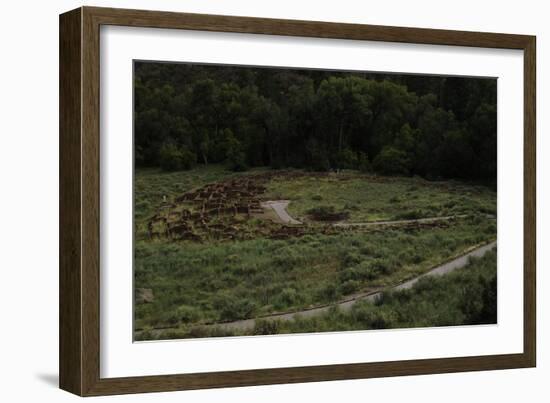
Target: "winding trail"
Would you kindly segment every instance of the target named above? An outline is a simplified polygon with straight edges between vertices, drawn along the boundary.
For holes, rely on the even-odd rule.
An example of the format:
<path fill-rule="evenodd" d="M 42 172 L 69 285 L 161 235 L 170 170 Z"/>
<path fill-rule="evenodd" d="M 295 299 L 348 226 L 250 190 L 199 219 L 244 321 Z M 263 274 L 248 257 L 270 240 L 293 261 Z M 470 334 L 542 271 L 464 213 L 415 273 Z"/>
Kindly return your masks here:
<path fill-rule="evenodd" d="M 403 290 L 412 288 L 421 278 L 432 276 L 440 276 L 464 267 L 468 264 L 470 257 L 482 257 L 497 246 L 497 241 L 494 241 L 478 247 L 462 255 L 433 268 L 429 271 L 412 279 L 400 284 L 386 289 L 376 290 L 364 293 L 355 294 L 335 304 L 331 304 L 293 312 L 269 315 L 261 317 L 230 322 L 202 325 L 205 327 L 217 327 L 230 330 L 249 330 L 254 328 L 257 320 L 293 320 L 295 316 L 299 316 L 303 318 L 311 317 L 325 313 L 335 306 L 344 311 L 349 311 L 357 301 L 374 301 L 381 296 L 382 292 L 388 290 Z M 156 329 L 152 331 L 162 333 L 163 329 Z"/>
<path fill-rule="evenodd" d="M 332 304 L 300 311 L 271 315 L 263 317 L 209 325 L 210 326 L 219 326 L 228 329 L 244 330 L 253 329 L 257 319 L 266 320 L 292 320 L 296 314 L 303 318 L 315 316 L 329 311 L 333 306 L 337 306 L 344 311 L 349 311 L 356 302 L 362 300 L 373 301 L 381 296 L 383 290 L 378 290 L 354 295 L 336 304 Z M 456 258 L 440 265 L 417 277 L 393 287 L 390 287 L 391 290 L 403 290 L 412 288 L 421 278 L 431 276 L 440 276 L 464 267 L 468 264 L 470 257 L 481 257 L 496 247 L 497 242 L 493 241 Z"/>
<path fill-rule="evenodd" d="M 344 222 L 332 224 L 336 227 L 350 228 L 351 227 L 367 227 L 385 225 L 394 225 L 416 223 L 432 223 L 440 221 L 446 221 L 454 219 L 467 217 L 467 215 L 463 214 L 461 215 L 457 215 L 437 217 L 433 217 L 414 219 L 395 220 L 377 221 L 366 222 L 356 223 L 344 223 Z"/>
<path fill-rule="evenodd" d="M 432 223 L 467 217 L 466 213 L 460 215 L 456 215 L 437 217 L 433 217 L 413 219 L 393 220 L 362 222 L 351 223 L 341 222 L 331 224 L 335 227 L 345 228 L 360 227 L 390 226 L 393 225 L 403 225 L 415 223 Z M 278 200 L 274 201 L 268 201 L 260 203 L 263 209 L 270 209 L 274 211 L 282 224 L 299 225 L 304 224 L 290 216 L 286 209 L 290 202 L 289 200 Z"/>

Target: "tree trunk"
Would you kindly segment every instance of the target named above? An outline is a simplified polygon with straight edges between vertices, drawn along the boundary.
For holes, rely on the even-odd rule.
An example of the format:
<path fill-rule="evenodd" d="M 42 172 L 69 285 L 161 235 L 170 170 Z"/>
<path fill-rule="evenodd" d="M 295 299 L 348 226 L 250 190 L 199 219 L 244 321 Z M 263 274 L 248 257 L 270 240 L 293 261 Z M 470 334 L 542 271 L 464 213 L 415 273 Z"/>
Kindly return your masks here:
<path fill-rule="evenodd" d="M 344 123 L 343 125 L 343 120 L 340 121 L 339 129 L 339 133 L 338 148 L 338 152 L 341 152 L 342 148 L 343 136 L 343 129 Z"/>

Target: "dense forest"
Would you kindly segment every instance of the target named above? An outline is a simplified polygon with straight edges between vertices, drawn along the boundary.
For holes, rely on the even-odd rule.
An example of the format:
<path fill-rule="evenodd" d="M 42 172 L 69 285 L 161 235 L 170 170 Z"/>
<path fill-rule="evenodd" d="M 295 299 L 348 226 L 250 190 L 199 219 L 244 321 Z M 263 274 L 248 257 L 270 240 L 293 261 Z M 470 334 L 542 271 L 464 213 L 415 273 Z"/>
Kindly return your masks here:
<path fill-rule="evenodd" d="M 166 170 L 190 169 L 196 164 L 225 163 L 229 169 L 237 171 L 257 166 L 290 167 L 320 171 L 334 169 L 356 169 L 391 175 L 419 175 L 429 179 L 454 178 L 494 183 L 496 179 L 497 128 L 496 107 L 496 79 L 351 72 L 143 62 L 134 62 L 134 103 L 135 162 L 137 167 L 160 167 Z"/>

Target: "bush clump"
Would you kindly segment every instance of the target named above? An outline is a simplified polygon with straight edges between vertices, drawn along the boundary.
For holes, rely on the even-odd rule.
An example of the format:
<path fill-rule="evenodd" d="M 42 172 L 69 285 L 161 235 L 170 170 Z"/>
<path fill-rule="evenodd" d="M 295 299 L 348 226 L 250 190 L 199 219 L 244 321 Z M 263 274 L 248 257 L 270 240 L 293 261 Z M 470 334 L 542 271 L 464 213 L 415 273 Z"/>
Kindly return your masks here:
<path fill-rule="evenodd" d="M 196 155 L 190 151 L 186 146 L 178 146 L 174 144 L 164 144 L 159 152 L 159 157 L 161 169 L 165 171 L 175 171 L 188 170 L 192 168 L 196 162 Z"/>
<path fill-rule="evenodd" d="M 394 218 L 396 220 L 411 220 L 423 218 L 424 215 L 421 210 L 409 210 L 411 211 L 406 211 L 395 215 Z"/>
<path fill-rule="evenodd" d="M 253 334 L 256 335 L 270 335 L 279 333 L 279 322 L 275 320 L 268 320 L 265 319 L 261 320 L 257 320 L 254 327 Z"/>
<path fill-rule="evenodd" d="M 349 216 L 349 212 L 341 211 L 336 211 L 335 206 L 319 206 L 307 210 L 307 214 L 313 219 L 319 221 L 338 221 L 347 219 Z"/>
<path fill-rule="evenodd" d="M 213 302 L 214 308 L 219 311 L 220 321 L 230 321 L 243 319 L 247 319 L 253 316 L 257 307 L 253 301 L 243 298 L 238 298 L 234 295 L 220 294 Z"/>
<path fill-rule="evenodd" d="M 406 152 L 391 146 L 385 146 L 373 161 L 373 169 L 378 172 L 387 175 L 408 175 L 410 170 L 410 161 Z"/>

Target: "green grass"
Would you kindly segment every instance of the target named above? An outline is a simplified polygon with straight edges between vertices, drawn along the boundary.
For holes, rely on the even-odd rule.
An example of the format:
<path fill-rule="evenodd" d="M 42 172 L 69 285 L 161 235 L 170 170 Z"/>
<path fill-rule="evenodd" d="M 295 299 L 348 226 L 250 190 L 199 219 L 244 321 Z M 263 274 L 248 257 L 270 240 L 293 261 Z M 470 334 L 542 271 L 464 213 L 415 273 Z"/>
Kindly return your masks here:
<path fill-rule="evenodd" d="M 317 329 L 336 331 L 350 330 L 432 327 L 440 326 L 490 324 L 496 324 L 496 251 L 493 251 L 478 259 L 471 259 L 468 266 L 444 276 L 438 277 L 423 277 L 412 289 L 386 292 L 376 303 L 364 301 L 357 302 L 348 313 L 335 309 L 327 314 L 312 318 L 298 318 L 294 321 L 280 322 L 275 325 L 275 333 L 300 333 L 318 331 Z M 258 323 L 254 332 L 258 333 L 263 323 Z"/>
<path fill-rule="evenodd" d="M 187 242 L 177 244 L 166 242 L 151 243 L 140 241 L 136 243 L 135 286 L 141 288 L 151 288 L 156 296 L 153 303 L 136 306 L 136 325 L 140 328 L 234 320 L 308 307 L 335 301 L 344 295 L 398 283 L 417 275 L 471 246 L 494 238 L 493 222 L 476 223 L 471 220 L 464 220 L 453 227 L 408 233 L 400 231 L 388 231 L 377 233 L 347 233 L 329 236 L 319 235 L 282 240 L 261 239 L 237 242 L 226 242 L 203 244 Z M 190 320 L 179 317 L 178 310 L 193 308 L 198 314 Z"/>
<path fill-rule="evenodd" d="M 466 214 L 496 214 L 496 192 L 482 186 L 476 186 L 454 182 L 429 182 L 420 178 L 383 178 L 364 175 L 353 172 L 346 172 L 338 174 L 331 174 L 326 177 L 301 177 L 289 179 L 275 179 L 269 184 L 266 197 L 273 199 L 286 199 L 291 200 L 288 210 L 293 217 L 306 222 L 309 218 L 308 212 L 313 209 L 332 207 L 335 211 L 349 214 L 348 222 L 359 222 L 424 218 Z"/>
<path fill-rule="evenodd" d="M 349 294 L 387 287 L 414 277 L 473 246 L 496 238 L 496 222 L 486 215 L 496 211 L 496 194 L 486 188 L 451 182 L 433 184 L 414 178 L 374 178 L 356 173 L 332 174 L 327 177 L 300 176 L 270 181 L 265 199 L 290 199 L 290 214 L 302 218 L 307 210 L 322 206 L 334 206 L 334 211 L 349 211 L 349 220 L 354 222 L 469 214 L 450 223 L 448 227 L 410 230 L 396 229 L 342 231 L 332 235 L 315 234 L 281 240 L 261 238 L 237 241 L 211 241 L 202 243 L 164 239 L 149 240 L 146 235 L 146 222 L 163 203 L 164 195 L 169 202 L 186 191 L 236 175 L 250 175 L 250 172 L 235 174 L 217 165 L 185 172 L 167 173 L 152 169 L 135 171 L 135 212 L 136 233 L 134 287 L 152 289 L 154 296 L 153 303 L 135 304 L 135 329 L 173 328 L 184 337 L 200 337 L 200 325 L 255 317 L 277 312 L 287 312 L 334 302 Z M 140 334 L 140 338 L 154 337 L 146 332 Z M 218 329 L 216 336 L 227 333 Z M 253 219 L 247 225 L 256 225 Z"/>
<path fill-rule="evenodd" d="M 297 316 L 292 321 L 270 320 L 258 320 L 254 328 L 246 331 L 228 330 L 219 326 L 187 327 L 172 329 L 156 335 L 150 332 L 139 335 L 144 339 L 230 336 L 272 334 L 304 333 L 315 332 L 428 327 L 462 325 L 495 324 L 497 319 L 496 249 L 481 258 L 473 258 L 467 266 L 444 276 L 424 277 L 410 289 L 406 290 L 385 292 L 376 302 L 359 301 L 346 311 L 335 308 L 324 314 L 308 318 Z"/>

